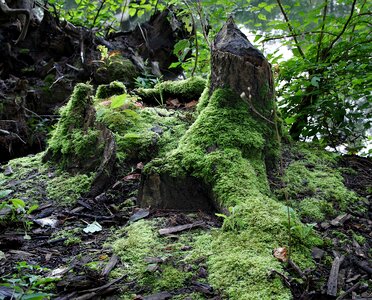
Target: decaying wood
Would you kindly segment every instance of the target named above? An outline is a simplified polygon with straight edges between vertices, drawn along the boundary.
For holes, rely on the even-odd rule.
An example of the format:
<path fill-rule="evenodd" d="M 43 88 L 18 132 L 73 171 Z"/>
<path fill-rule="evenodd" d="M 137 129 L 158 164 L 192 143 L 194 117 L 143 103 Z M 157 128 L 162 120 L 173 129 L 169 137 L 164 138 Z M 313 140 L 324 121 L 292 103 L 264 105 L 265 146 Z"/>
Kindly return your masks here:
<path fill-rule="evenodd" d="M 103 270 L 101 274 L 103 278 L 104 277 L 107 277 L 111 271 L 116 265 L 119 261 L 119 259 L 116 255 L 112 255 L 108 263 Z"/>
<path fill-rule="evenodd" d="M 164 228 L 159 230 L 159 234 L 162 235 L 167 235 L 176 233 L 191 229 L 197 227 L 199 227 L 204 225 L 206 224 L 202 221 L 198 221 L 190 224 L 181 225 L 172 227 Z"/>
<path fill-rule="evenodd" d="M 335 255 L 336 256 L 332 264 L 331 271 L 328 279 L 327 288 L 327 295 L 333 296 L 337 296 L 338 276 L 340 267 L 345 258 L 343 255 L 339 256 L 336 252 Z"/>

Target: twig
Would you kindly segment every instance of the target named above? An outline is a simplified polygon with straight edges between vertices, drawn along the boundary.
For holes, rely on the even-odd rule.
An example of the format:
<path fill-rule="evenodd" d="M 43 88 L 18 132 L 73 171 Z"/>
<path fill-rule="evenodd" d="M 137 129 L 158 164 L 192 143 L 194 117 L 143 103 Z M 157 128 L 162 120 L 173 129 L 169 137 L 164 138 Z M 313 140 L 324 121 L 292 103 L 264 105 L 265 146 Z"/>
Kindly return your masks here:
<path fill-rule="evenodd" d="M 250 93 L 249 93 L 248 98 L 245 93 L 244 91 L 240 96 L 250 107 L 251 110 L 260 117 L 269 123 L 275 125 L 275 122 L 272 121 L 268 119 L 256 110 L 252 103 L 251 99 L 252 97 Z M 248 90 L 249 91 L 249 87 Z"/>
<path fill-rule="evenodd" d="M 304 53 L 301 48 L 297 39 L 295 30 L 294 29 L 290 23 L 289 19 L 284 9 L 280 0 L 276 0 L 284 17 L 289 30 L 291 34 L 293 39 L 294 39 L 296 46 L 302 58 L 305 59 L 305 57 Z"/>
<path fill-rule="evenodd" d="M 16 133 L 7 131 L 7 130 L 0 129 L 0 132 L 7 135 L 12 135 L 16 136 L 19 140 L 25 144 L 28 144 Z"/>
<path fill-rule="evenodd" d="M 282 278 L 285 284 L 288 288 L 292 288 L 291 287 L 290 279 L 288 277 L 281 273 L 276 270 L 272 269 L 274 270 L 269 271 L 272 273 L 270 274 L 275 274 Z"/>
<path fill-rule="evenodd" d="M 185 4 L 189 10 L 191 15 L 191 21 L 192 19 L 194 33 L 195 39 L 195 59 L 194 66 L 191 73 L 191 77 L 193 77 L 197 67 L 198 61 L 199 52 L 199 48 L 197 34 L 196 24 L 195 21 L 191 8 L 187 2 L 186 0 L 185 3 Z"/>
<path fill-rule="evenodd" d="M 350 288 L 343 293 L 338 297 L 337 296 L 336 300 L 341 300 L 343 299 L 349 294 L 355 290 L 360 286 L 360 282 L 358 282 L 355 284 Z"/>
<path fill-rule="evenodd" d="M 320 34 L 318 42 L 317 49 L 316 62 L 320 61 L 319 60 L 320 53 L 321 49 L 321 46 L 324 35 L 325 21 L 326 21 L 328 5 L 328 0 L 325 0 L 325 3 L 323 11 L 322 25 Z"/>
<path fill-rule="evenodd" d="M 300 33 L 285 35 L 276 36 L 268 37 L 262 40 L 263 42 L 267 42 L 273 40 L 288 38 L 292 38 L 294 36 L 301 36 L 305 35 L 318 34 L 322 33 L 322 31 L 316 30 L 314 31 L 308 31 Z M 331 35 L 333 36 L 337 36 L 336 34 L 331 32 L 325 31 L 323 31 L 323 34 Z"/>
<path fill-rule="evenodd" d="M 354 10 L 355 10 L 356 0 L 354 0 L 352 4 L 350 14 L 348 19 L 344 25 L 341 31 L 337 36 L 331 43 L 330 45 L 325 52 L 324 56 L 327 57 L 329 53 L 329 52 L 333 47 L 334 45 L 340 38 L 346 30 L 353 16 Z"/>
<path fill-rule="evenodd" d="M 107 0 L 101 0 L 101 3 L 99 8 L 98 9 L 93 21 L 91 28 L 93 28 L 98 17 L 100 13 L 100 12 L 102 9 L 106 1 Z"/>

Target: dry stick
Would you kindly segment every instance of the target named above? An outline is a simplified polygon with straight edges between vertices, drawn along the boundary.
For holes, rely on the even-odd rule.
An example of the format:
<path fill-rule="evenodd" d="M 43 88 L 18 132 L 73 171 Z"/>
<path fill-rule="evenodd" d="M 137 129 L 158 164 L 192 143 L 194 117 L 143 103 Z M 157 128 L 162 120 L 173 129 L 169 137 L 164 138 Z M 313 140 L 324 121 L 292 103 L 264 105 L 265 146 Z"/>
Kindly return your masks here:
<path fill-rule="evenodd" d="M 285 35 L 274 36 L 263 39 L 263 42 L 268 42 L 268 41 L 281 39 L 288 38 L 292 38 L 295 36 L 301 36 L 306 35 L 317 34 L 322 33 L 322 31 L 318 30 L 314 30 L 316 31 L 308 31 L 300 33 Z M 323 33 L 324 34 L 335 36 L 337 36 L 336 34 L 331 32 L 325 31 L 323 31 Z"/>
<path fill-rule="evenodd" d="M 336 300 L 340 300 L 344 299 L 347 295 L 355 290 L 359 287 L 361 283 L 359 282 L 358 282 L 355 284 L 350 288 L 343 293 L 338 297 L 337 296 Z"/>
<path fill-rule="evenodd" d="M 290 25 L 289 19 L 284 9 L 280 0 L 276 0 L 284 17 L 289 30 L 291 34 L 293 39 L 294 39 L 296 46 L 302 58 L 305 59 L 305 57 L 304 53 L 301 48 L 297 39 L 295 30 L 294 29 L 291 24 Z"/>

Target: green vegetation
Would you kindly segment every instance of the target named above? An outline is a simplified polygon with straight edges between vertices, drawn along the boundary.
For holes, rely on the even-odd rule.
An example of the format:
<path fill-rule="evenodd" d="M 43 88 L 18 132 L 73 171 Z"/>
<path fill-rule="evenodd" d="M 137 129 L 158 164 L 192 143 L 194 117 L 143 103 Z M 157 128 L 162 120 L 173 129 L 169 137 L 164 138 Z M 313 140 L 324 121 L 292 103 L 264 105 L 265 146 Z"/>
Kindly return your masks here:
<path fill-rule="evenodd" d="M 151 101 L 160 104 L 164 104 L 168 97 L 178 97 L 184 100 L 197 100 L 200 96 L 204 90 L 206 84 L 206 80 L 202 78 L 198 77 L 191 77 L 185 80 L 175 81 L 167 81 L 156 84 L 154 88 L 146 89 L 140 88 L 135 91 L 139 96 L 145 100 Z"/>
<path fill-rule="evenodd" d="M 301 216 L 305 217 L 310 221 L 322 221 L 326 216 L 330 217 L 334 216 L 334 210 L 345 211 L 348 206 L 360 199 L 355 193 L 347 189 L 344 185 L 340 170 L 336 168 L 336 158 L 335 154 L 304 144 L 299 144 L 290 148 L 294 159 L 286 169 L 283 179 L 286 187 L 276 192 L 281 200 L 285 200 L 286 194 L 293 207 L 298 209 Z"/>
<path fill-rule="evenodd" d="M 57 278 L 49 277 L 45 275 L 48 270 L 37 265 L 28 264 L 26 261 L 22 261 L 17 264 L 15 273 L 11 275 L 7 275 L 3 276 L 0 280 L 0 286 L 2 286 L 14 289 L 12 299 L 29 299 L 36 300 L 49 299 L 54 295 L 50 291 L 55 291 L 55 283 L 61 279 Z"/>
<path fill-rule="evenodd" d="M 93 88 L 89 85 L 80 83 L 77 84 L 69 101 L 60 111 L 61 117 L 48 142 L 48 151 L 54 159 L 58 161 L 62 167 L 70 165 L 75 161 L 88 161 L 98 157 L 102 151 L 102 145 L 99 141 L 99 132 L 94 126 L 94 112 L 88 111 L 93 103 L 92 98 Z M 89 119 L 89 114 L 92 115 Z"/>

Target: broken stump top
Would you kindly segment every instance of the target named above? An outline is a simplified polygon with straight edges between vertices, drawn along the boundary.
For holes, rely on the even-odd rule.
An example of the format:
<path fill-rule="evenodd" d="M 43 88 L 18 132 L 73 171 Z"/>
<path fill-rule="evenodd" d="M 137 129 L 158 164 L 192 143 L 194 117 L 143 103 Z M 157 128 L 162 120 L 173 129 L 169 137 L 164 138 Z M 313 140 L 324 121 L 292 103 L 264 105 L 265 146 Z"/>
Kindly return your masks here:
<path fill-rule="evenodd" d="M 236 25 L 232 17 L 229 18 L 219 32 L 216 37 L 213 44 L 213 49 L 218 51 L 227 52 L 239 56 L 251 56 L 258 57 L 264 59 L 263 54 L 259 50 L 255 48 L 244 34 L 239 29 Z"/>

